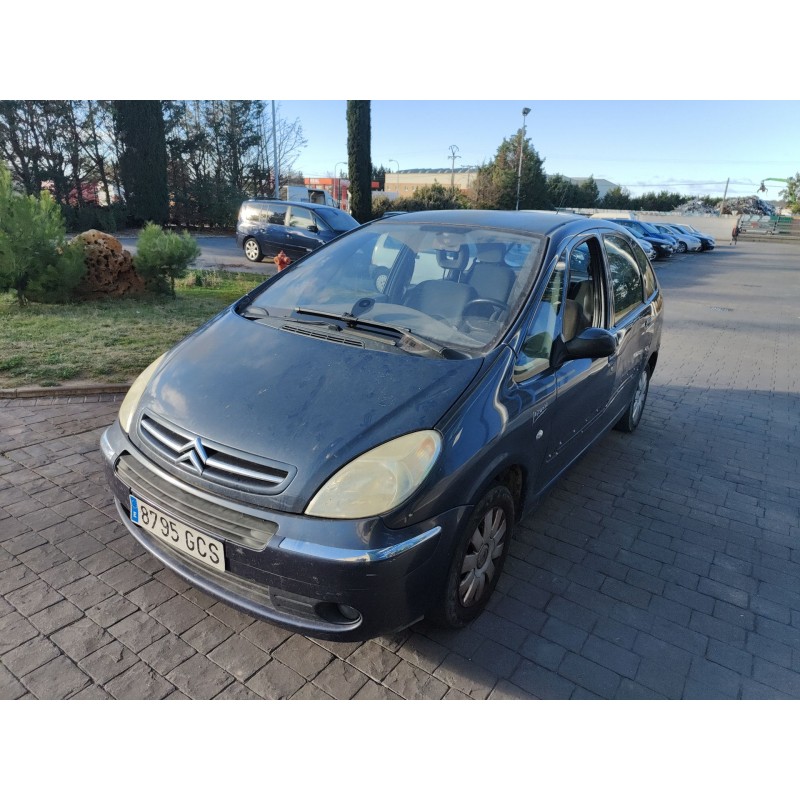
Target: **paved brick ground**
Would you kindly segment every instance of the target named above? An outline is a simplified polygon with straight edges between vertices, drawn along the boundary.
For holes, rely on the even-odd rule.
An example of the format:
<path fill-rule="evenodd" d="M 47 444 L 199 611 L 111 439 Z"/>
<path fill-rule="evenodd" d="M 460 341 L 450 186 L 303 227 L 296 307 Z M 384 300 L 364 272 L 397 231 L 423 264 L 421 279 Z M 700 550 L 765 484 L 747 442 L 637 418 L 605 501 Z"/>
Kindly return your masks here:
<path fill-rule="evenodd" d="M 121 397 L 0 400 L 0 698 L 269 698 L 444 699 L 489 698 L 800 698 L 800 250 L 789 246 L 740 242 L 738 247 L 678 258 L 657 270 L 668 299 L 663 347 L 642 425 L 633 436 L 611 432 L 519 526 L 502 582 L 489 610 L 464 632 L 443 632 L 423 623 L 399 636 L 352 644 L 331 644 L 295 635 L 235 611 L 188 586 L 143 551 L 116 520 L 101 474 L 98 434 L 114 417 Z"/>

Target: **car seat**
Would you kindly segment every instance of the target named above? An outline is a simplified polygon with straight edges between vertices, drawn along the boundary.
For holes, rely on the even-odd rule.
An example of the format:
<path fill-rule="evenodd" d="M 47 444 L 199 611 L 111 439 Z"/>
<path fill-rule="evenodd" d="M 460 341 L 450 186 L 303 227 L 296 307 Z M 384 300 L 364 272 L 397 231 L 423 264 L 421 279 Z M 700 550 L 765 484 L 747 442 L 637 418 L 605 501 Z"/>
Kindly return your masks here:
<path fill-rule="evenodd" d="M 504 263 L 503 258 L 505 250 L 504 244 L 485 243 L 476 245 L 477 257 L 467 275 L 466 283 L 475 289 L 478 297 L 507 303 L 516 278 L 515 272 Z"/>
<path fill-rule="evenodd" d="M 455 323 L 461 320 L 465 308 L 470 301 L 476 298 L 477 294 L 474 288 L 468 285 L 444 280 L 426 280 L 411 288 L 405 300 L 405 305 L 423 312 L 433 317 L 439 317 Z"/>

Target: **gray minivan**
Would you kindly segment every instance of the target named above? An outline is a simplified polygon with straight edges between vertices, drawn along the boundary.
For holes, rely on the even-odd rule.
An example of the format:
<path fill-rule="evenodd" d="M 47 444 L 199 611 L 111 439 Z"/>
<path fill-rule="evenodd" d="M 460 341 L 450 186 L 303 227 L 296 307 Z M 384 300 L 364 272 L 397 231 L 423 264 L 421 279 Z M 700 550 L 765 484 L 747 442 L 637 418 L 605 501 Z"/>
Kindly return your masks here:
<path fill-rule="evenodd" d="M 277 255 L 282 250 L 293 262 L 345 232 L 356 228 L 359 224 L 352 216 L 338 209 L 307 202 L 292 202 L 273 199 L 253 198 L 241 204 L 237 225 L 237 245 L 243 248 L 246 258 L 253 262 L 261 262 L 265 257 Z"/>

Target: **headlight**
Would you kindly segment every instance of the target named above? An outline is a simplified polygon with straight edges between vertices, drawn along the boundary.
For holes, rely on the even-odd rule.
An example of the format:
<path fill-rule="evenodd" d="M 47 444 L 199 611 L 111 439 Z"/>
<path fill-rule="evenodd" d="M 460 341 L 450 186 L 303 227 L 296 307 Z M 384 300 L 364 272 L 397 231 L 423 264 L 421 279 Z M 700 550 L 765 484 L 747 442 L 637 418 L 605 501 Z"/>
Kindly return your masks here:
<path fill-rule="evenodd" d="M 150 379 L 160 364 L 166 354 L 162 354 L 143 371 L 136 379 L 127 393 L 120 407 L 119 414 L 119 418 L 120 424 L 126 434 L 129 432 L 133 416 L 139 401 Z"/>
<path fill-rule="evenodd" d="M 400 505 L 418 488 L 429 473 L 441 451 L 441 436 L 437 431 L 427 430 L 405 435 L 379 446 L 355 459 L 340 470 L 324 484 L 309 503 L 305 513 L 311 516 L 342 519 L 355 519 L 383 514 Z"/>

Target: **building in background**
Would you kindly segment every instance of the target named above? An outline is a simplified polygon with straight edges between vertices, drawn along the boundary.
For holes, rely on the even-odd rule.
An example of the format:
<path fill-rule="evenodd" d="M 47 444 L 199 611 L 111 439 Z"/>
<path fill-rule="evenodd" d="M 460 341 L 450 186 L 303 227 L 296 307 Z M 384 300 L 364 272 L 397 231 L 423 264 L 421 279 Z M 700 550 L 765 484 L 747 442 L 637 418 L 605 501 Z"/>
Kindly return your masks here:
<path fill-rule="evenodd" d="M 452 185 L 471 197 L 473 186 L 479 167 L 475 166 L 463 166 L 452 170 L 448 168 L 400 170 L 392 173 L 386 172 L 384 191 L 394 193 L 401 198 L 410 197 L 416 189 L 432 185 L 436 183 L 448 187 Z M 606 179 L 594 178 L 601 199 L 611 190 L 618 186 Z M 568 177 L 574 185 L 579 185 L 586 181 L 589 177 Z"/>
<path fill-rule="evenodd" d="M 373 198 L 384 195 L 392 199 L 410 198 L 417 189 L 433 185 L 437 183 L 445 187 L 454 186 L 469 196 L 473 197 L 473 187 L 479 167 L 475 166 L 462 166 L 452 170 L 447 168 L 409 169 L 385 174 L 384 190 L 378 194 L 379 182 L 372 181 Z M 303 179 L 308 188 L 324 190 L 329 193 L 344 211 L 349 211 L 348 191 L 350 183 L 347 178 L 317 177 L 309 177 Z M 612 189 L 617 188 L 617 184 L 601 178 L 595 178 L 600 200 Z M 589 177 L 568 177 L 575 186 L 584 183 Z"/>

